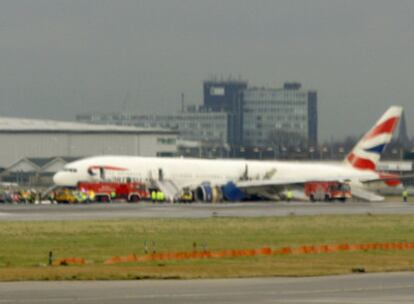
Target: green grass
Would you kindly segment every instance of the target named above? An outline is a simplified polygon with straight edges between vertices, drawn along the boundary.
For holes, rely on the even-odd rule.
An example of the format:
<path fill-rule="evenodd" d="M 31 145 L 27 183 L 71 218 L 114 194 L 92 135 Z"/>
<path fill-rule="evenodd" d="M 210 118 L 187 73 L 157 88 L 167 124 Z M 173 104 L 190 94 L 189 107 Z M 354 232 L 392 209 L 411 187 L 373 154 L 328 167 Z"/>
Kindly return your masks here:
<path fill-rule="evenodd" d="M 414 242 L 414 215 L 386 216 L 357 215 L 359 216 L 328 216 L 252 218 L 167 219 L 102 220 L 94 221 L 0 222 L 0 280 L 91 279 L 185 278 L 266 276 L 285 275 L 291 276 L 336 274 L 350 272 L 353 267 L 363 267 L 368 271 L 414 270 L 414 251 L 403 251 L 342 252 L 338 253 L 302 255 L 235 258 L 181 261 L 170 261 L 106 265 L 102 264 L 106 259 L 114 255 L 123 256 L 131 253 L 144 254 L 144 242 L 151 251 L 153 241 L 157 251 L 192 251 L 194 241 L 200 251 L 205 245 L 208 250 L 269 247 L 276 248 L 290 246 L 349 243 L 394 242 Z M 46 267 L 49 251 L 53 251 L 55 258 L 72 257 L 84 257 L 88 262 L 87 266 Z"/>

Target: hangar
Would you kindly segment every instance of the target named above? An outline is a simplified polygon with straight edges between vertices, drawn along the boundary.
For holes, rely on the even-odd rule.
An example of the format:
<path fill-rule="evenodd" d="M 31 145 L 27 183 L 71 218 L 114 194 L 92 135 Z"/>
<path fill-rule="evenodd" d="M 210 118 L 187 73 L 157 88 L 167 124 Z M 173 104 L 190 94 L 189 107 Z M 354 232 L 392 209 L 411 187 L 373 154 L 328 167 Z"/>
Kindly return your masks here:
<path fill-rule="evenodd" d="M 36 176 L 38 181 L 40 175 L 50 175 L 61 168 L 68 160 L 97 155 L 120 155 L 161 156 L 165 157 L 177 155 L 177 132 L 165 129 L 155 129 L 126 126 L 100 125 L 48 120 L 11 118 L 0 117 L 0 142 L 2 147 L 0 151 L 0 167 L 2 171 L 0 175 L 1 180 L 19 182 L 24 184 L 34 180 L 30 177 Z"/>

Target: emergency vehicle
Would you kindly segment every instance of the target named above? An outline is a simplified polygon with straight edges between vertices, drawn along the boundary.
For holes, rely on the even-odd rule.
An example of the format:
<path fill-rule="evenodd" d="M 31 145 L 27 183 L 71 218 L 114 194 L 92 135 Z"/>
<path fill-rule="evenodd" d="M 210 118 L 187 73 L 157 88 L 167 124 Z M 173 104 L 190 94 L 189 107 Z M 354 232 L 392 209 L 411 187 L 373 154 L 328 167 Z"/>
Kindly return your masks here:
<path fill-rule="evenodd" d="M 184 188 L 178 198 L 179 203 L 180 202 L 189 203 L 193 202 L 194 198 L 193 197 L 193 192 L 187 187 L 185 188 Z"/>
<path fill-rule="evenodd" d="M 128 182 L 124 183 L 120 182 L 79 182 L 77 188 L 82 192 L 87 193 L 90 197 L 91 195 L 95 198 L 92 200 L 99 202 L 109 202 L 113 200 L 125 200 L 129 202 L 137 202 L 145 199 L 149 199 L 150 194 L 145 184 L 141 182 Z"/>
<path fill-rule="evenodd" d="M 79 202 L 71 189 L 65 188 L 59 190 L 54 193 L 54 199 L 57 203 L 72 204 L 77 203 Z"/>
<path fill-rule="evenodd" d="M 345 201 L 352 197 L 351 189 L 349 185 L 345 183 L 334 181 L 330 182 L 309 182 L 305 184 L 305 195 L 312 201 L 331 201 L 336 200 Z"/>

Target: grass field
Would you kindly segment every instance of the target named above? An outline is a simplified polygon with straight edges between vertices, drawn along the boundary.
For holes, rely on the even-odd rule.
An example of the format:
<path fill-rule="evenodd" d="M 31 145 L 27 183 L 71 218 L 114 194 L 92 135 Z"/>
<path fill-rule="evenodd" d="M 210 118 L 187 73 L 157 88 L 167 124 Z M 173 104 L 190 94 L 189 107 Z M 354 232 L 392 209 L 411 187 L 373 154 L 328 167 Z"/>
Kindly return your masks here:
<path fill-rule="evenodd" d="M 113 255 L 124 256 L 131 253 L 144 254 L 144 243 L 151 252 L 155 243 L 156 252 L 173 251 L 192 251 L 195 242 L 198 250 L 206 249 L 210 250 L 276 247 L 348 243 L 397 242 L 414 242 L 414 216 L 379 216 L 362 215 L 358 216 L 327 216 L 254 218 L 166 219 L 107 220 L 93 221 L 0 222 L 0 280 L 49 280 L 72 279 L 131 279 L 154 278 L 201 278 L 263 276 L 294 276 L 350 273 L 352 268 L 363 267 L 367 271 L 381 271 L 414 270 L 414 250 L 394 251 L 345 252 L 318 254 L 251 257 L 178 261 L 170 261 L 103 265 L 104 261 Z M 55 258 L 74 257 L 83 257 L 89 262 L 85 266 L 47 266 L 49 250 L 53 252 Z"/>

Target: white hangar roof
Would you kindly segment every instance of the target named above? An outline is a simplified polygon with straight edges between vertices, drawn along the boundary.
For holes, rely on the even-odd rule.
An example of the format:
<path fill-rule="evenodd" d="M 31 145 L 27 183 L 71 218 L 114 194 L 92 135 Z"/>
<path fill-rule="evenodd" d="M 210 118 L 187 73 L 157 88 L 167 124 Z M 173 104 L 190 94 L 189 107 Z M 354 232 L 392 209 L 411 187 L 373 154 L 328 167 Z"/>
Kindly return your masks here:
<path fill-rule="evenodd" d="M 144 128 L 129 126 L 105 125 L 99 125 L 83 123 L 50 120 L 32 119 L 18 118 L 0 117 L 0 133 L 32 133 L 39 132 L 50 133 L 54 132 L 63 133 L 67 132 L 70 133 L 118 133 L 151 134 L 176 134 L 177 132 L 168 129 L 152 128 Z"/>

